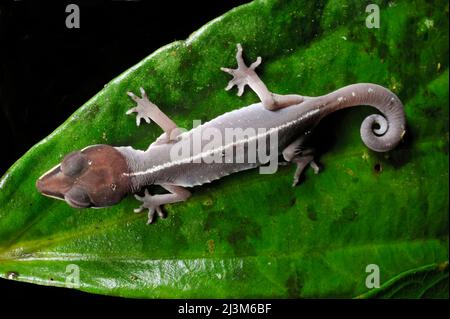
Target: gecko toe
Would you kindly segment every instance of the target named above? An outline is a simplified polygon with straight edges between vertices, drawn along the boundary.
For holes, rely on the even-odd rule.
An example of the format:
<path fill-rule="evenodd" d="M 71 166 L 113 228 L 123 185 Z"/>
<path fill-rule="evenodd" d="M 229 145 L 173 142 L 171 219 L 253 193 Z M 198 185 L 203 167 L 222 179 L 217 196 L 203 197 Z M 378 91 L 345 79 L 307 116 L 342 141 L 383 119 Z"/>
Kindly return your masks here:
<path fill-rule="evenodd" d="M 133 210 L 135 214 L 141 213 L 144 208 L 142 204 L 141 206 Z"/>
<path fill-rule="evenodd" d="M 226 87 L 225 90 L 228 91 L 233 88 L 233 86 L 236 84 L 232 81 L 230 81 Z"/>
<path fill-rule="evenodd" d="M 127 95 L 133 99 L 136 103 L 140 103 L 139 102 L 141 99 L 132 92 L 128 91 L 130 92 L 127 92 Z"/>
<path fill-rule="evenodd" d="M 229 68 L 221 67 L 220 69 L 224 72 L 228 73 L 229 74 L 234 75 L 234 70 Z"/>
<path fill-rule="evenodd" d="M 154 220 L 155 210 L 156 209 L 150 208 L 149 209 L 148 216 L 147 225 L 152 224 Z"/>
<path fill-rule="evenodd" d="M 158 207 L 157 205 L 156 210 L 156 211 L 159 217 L 164 219 L 165 217 L 166 219 L 166 216 L 159 205 Z"/>
<path fill-rule="evenodd" d="M 237 94 L 238 96 L 242 96 L 243 95 L 246 83 L 242 83 L 238 84 L 238 90 Z"/>
<path fill-rule="evenodd" d="M 249 69 L 253 70 L 261 64 L 262 60 L 263 59 L 259 56 L 258 56 L 256 61 L 251 64 L 249 68 Z"/>
<path fill-rule="evenodd" d="M 310 166 L 313 170 L 315 175 L 319 174 L 320 170 L 320 168 L 317 163 L 313 160 L 310 162 Z"/>
<path fill-rule="evenodd" d="M 143 87 L 140 87 L 140 91 L 142 98 L 143 99 L 147 99 L 147 95 L 146 92 Z"/>
<path fill-rule="evenodd" d="M 131 113 L 137 112 L 136 108 L 132 108 L 128 110 L 127 110 L 125 114 L 128 115 L 133 114 Z"/>

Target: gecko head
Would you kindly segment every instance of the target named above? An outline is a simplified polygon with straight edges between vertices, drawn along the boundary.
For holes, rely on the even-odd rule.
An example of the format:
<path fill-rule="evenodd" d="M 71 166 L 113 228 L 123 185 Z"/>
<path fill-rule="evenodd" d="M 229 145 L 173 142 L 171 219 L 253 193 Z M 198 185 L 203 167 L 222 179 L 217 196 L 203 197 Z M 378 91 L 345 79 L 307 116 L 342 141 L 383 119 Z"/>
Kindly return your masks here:
<path fill-rule="evenodd" d="M 80 151 L 73 152 L 67 155 L 61 163 L 39 178 L 35 184 L 40 193 L 46 196 L 64 200 L 71 206 L 76 208 L 99 207 L 104 207 L 111 206 L 119 202 L 128 192 L 130 188 L 130 178 L 126 174 L 128 171 L 128 166 L 126 161 L 122 154 L 113 147 L 106 145 L 95 145 L 86 148 Z"/>

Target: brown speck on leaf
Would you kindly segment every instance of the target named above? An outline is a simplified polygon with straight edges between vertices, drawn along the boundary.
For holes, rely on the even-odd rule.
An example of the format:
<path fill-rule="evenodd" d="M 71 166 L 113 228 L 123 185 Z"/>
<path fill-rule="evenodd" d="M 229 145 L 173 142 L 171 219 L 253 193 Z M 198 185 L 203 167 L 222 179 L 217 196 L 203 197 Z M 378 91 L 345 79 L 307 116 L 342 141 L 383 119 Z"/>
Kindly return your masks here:
<path fill-rule="evenodd" d="M 208 249 L 208 250 L 210 254 L 214 254 L 215 248 L 215 243 L 213 239 L 211 239 L 207 241 Z"/>
<path fill-rule="evenodd" d="M 204 199 L 203 204 L 205 206 L 212 206 L 213 204 L 213 202 L 211 198 L 209 198 L 205 200 Z"/>
<path fill-rule="evenodd" d="M 355 174 L 353 170 L 349 168 L 349 169 L 346 170 L 346 173 L 351 176 L 355 176 Z"/>
<path fill-rule="evenodd" d="M 131 275 L 130 278 L 131 280 L 135 281 L 139 278 L 135 275 Z"/>

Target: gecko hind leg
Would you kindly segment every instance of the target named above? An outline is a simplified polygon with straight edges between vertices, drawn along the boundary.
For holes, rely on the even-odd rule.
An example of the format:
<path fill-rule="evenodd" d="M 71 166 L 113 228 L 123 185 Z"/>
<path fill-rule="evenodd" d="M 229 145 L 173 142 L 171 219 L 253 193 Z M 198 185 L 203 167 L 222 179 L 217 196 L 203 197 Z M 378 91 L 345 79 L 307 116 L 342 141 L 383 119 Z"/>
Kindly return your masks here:
<path fill-rule="evenodd" d="M 255 72 L 255 68 L 261 64 L 262 59 L 260 57 L 248 67 L 245 63 L 242 56 L 243 50 L 241 44 L 237 44 L 237 49 L 236 58 L 238 65 L 237 69 L 223 68 L 222 66 L 221 70 L 233 76 L 233 79 L 228 84 L 225 90 L 230 90 L 233 86 L 237 86 L 238 90 L 237 95 L 240 97 L 243 93 L 246 85 L 249 85 L 253 91 L 257 94 L 265 108 L 271 110 L 275 110 L 292 105 L 302 103 L 306 97 L 299 95 L 290 94 L 292 95 L 280 95 L 270 92 L 267 87 Z"/>
<path fill-rule="evenodd" d="M 166 218 L 162 210 L 161 206 L 166 204 L 184 201 L 188 199 L 192 195 L 189 191 L 182 187 L 173 185 L 160 185 L 170 192 L 169 194 L 150 195 L 147 189 L 145 189 L 144 196 L 135 195 L 135 198 L 143 203 L 140 207 L 134 210 L 135 213 L 141 213 L 144 209 L 148 209 L 148 219 L 147 224 L 153 223 L 155 214 L 156 214 L 161 218 Z"/>
<path fill-rule="evenodd" d="M 165 140 L 175 140 L 177 136 L 181 133 L 181 131 L 174 122 L 153 103 L 149 100 L 145 91 L 141 86 L 140 90 L 142 98 L 137 96 L 131 92 L 127 92 L 127 95 L 131 97 L 137 104 L 137 106 L 130 109 L 125 113 L 128 115 L 132 113 L 137 113 L 136 118 L 136 123 L 138 127 L 143 119 L 148 124 L 152 120 L 162 128 L 168 138 Z"/>
<path fill-rule="evenodd" d="M 302 173 L 308 164 L 313 169 L 315 174 L 319 173 L 320 169 L 314 160 L 314 150 L 311 148 L 306 148 L 303 146 L 307 138 L 307 135 L 302 135 L 291 143 L 284 149 L 282 153 L 285 160 L 289 162 L 297 164 L 296 172 L 295 170 L 292 186 L 295 186 L 299 183 L 300 177 Z"/>

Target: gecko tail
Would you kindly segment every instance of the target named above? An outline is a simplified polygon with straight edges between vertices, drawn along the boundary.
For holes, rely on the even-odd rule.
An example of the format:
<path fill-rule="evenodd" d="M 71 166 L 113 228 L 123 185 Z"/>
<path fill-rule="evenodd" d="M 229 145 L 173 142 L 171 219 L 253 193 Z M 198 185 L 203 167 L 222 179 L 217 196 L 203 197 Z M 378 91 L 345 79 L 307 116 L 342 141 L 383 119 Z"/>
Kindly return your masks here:
<path fill-rule="evenodd" d="M 359 105 L 368 105 L 376 108 L 382 114 L 373 114 L 364 119 L 360 129 L 361 137 L 365 145 L 372 150 L 379 152 L 386 152 L 395 148 L 402 139 L 406 131 L 406 122 L 403 104 L 395 94 L 386 88 L 376 84 L 368 83 L 360 83 L 347 86 L 321 97 L 325 102 L 322 107 L 324 108 L 323 117 L 337 110 Z"/>

